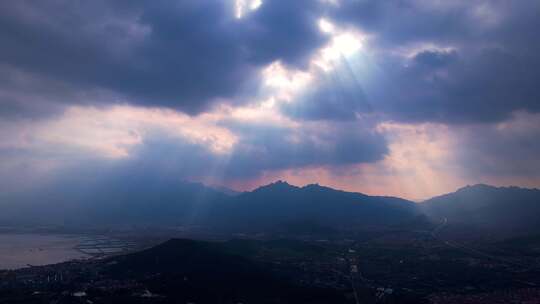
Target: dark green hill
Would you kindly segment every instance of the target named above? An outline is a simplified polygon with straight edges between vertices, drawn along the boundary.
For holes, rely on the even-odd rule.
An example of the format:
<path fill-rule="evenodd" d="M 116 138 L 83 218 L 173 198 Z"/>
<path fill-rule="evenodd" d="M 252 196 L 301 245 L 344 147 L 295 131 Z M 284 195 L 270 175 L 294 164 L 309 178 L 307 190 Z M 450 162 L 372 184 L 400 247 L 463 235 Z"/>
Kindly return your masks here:
<path fill-rule="evenodd" d="M 347 303 L 346 299 L 337 291 L 315 288 L 300 287 L 291 283 L 285 278 L 277 276 L 265 266 L 240 255 L 232 254 L 231 244 L 214 243 L 180 239 L 173 239 L 155 247 L 144 251 L 114 258 L 114 262 L 107 270 L 110 275 L 118 278 L 135 280 L 142 283 L 155 293 L 166 297 L 170 303 L 184 303 L 188 302 L 199 303 Z"/>

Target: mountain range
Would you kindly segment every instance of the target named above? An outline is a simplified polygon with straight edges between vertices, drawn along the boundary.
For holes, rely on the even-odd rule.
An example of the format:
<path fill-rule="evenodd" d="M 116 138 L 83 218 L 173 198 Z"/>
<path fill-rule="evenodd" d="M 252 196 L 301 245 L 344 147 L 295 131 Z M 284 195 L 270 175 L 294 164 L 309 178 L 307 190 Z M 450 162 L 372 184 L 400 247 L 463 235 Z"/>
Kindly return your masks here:
<path fill-rule="evenodd" d="M 418 215 L 418 209 L 415 204 L 409 201 L 392 197 L 369 196 L 364 194 L 341 191 L 315 184 L 299 187 L 293 186 L 281 180 L 249 192 L 242 193 L 214 206 L 209 215 L 209 223 L 231 229 L 247 231 L 269 231 L 297 229 L 304 232 L 308 232 L 313 229 L 321 231 L 341 230 L 352 230 L 374 226 L 389 226 Z"/>
<path fill-rule="evenodd" d="M 133 182 L 107 182 L 86 191 L 86 187 L 70 185 L 65 187 L 64 197 L 47 197 L 47 192 L 29 197 L 14 209 L 4 208 L 4 217 L 0 217 L 0 223 L 15 224 L 29 218 L 38 219 L 46 218 L 51 223 L 82 227 L 92 225 L 96 227 L 124 225 L 147 226 L 199 226 L 211 231 L 249 233 L 327 234 L 397 227 L 415 229 L 430 229 L 426 223 L 438 224 L 445 219 L 448 228 L 460 229 L 466 233 L 480 232 L 484 235 L 516 236 L 540 233 L 540 190 L 514 187 L 497 187 L 480 184 L 461 188 L 454 192 L 435 197 L 419 203 L 395 197 L 375 196 L 338 190 L 316 184 L 299 187 L 280 181 L 246 192 L 239 193 L 216 187 L 208 187 L 199 183 L 168 181 L 153 182 L 149 179 L 140 181 L 141 187 L 133 187 Z M 33 204 L 28 201 L 41 200 L 40 204 Z"/>

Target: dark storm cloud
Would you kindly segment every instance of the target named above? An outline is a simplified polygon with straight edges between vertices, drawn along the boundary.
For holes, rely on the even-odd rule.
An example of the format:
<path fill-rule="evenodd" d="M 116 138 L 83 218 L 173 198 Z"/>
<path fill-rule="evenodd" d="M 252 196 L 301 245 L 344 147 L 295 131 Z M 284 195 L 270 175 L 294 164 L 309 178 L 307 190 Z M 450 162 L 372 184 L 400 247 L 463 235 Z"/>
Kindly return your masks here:
<path fill-rule="evenodd" d="M 64 82 L 67 90 L 104 90 L 111 91 L 135 104 L 172 107 L 191 113 L 202 111 L 216 98 L 234 97 L 240 93 L 247 82 L 257 78 L 257 68 L 279 59 L 290 65 L 303 65 L 307 54 L 325 41 L 316 28 L 315 4 L 310 1 L 294 2 L 298 9 L 290 10 L 288 1 L 272 1 L 264 4 L 255 12 L 239 20 L 234 19 L 233 1 L 46 1 L 18 1 L 0 3 L 0 63 L 8 64 L 13 68 L 40 77 Z M 81 102 L 76 98 L 71 98 L 69 102 Z"/>
<path fill-rule="evenodd" d="M 459 132 L 456 153 L 464 167 L 468 169 L 468 174 L 474 177 L 485 176 L 519 177 L 524 178 L 540 178 L 540 162 L 537 158 L 540 154 L 540 117 L 528 114 L 521 113 L 512 117 L 509 121 L 496 126 L 482 125 L 467 128 Z"/>
<path fill-rule="evenodd" d="M 320 17 L 321 6 L 319 1 L 305 0 L 288 1 L 278 0 L 276 1 L 263 1 L 261 8 L 248 15 L 240 31 L 245 35 L 250 59 L 262 63 L 267 63 L 279 57 L 286 64 L 296 66 L 305 66 L 308 62 L 311 53 L 326 41 L 326 37 L 322 35 L 317 26 L 317 22 Z"/>
<path fill-rule="evenodd" d="M 540 22 L 537 17 L 537 13 L 540 8 L 540 1 L 509 1 L 499 0 L 477 1 L 458 0 L 454 1 L 400 0 L 380 1 L 358 0 L 343 0 L 338 8 L 328 13 L 335 20 L 341 23 L 359 27 L 366 33 L 375 34 L 378 46 L 391 48 L 397 45 L 405 45 L 417 42 L 447 43 L 462 47 L 473 48 L 485 46 L 504 46 L 513 49 L 527 49 L 529 45 L 539 46 L 539 42 L 532 39 L 539 35 L 534 29 Z"/>
<path fill-rule="evenodd" d="M 28 118 L 37 119 L 45 118 L 50 119 L 52 115 L 60 115 L 66 106 L 76 102 L 82 105 L 90 105 L 95 104 L 97 100 L 101 101 L 101 104 L 114 103 L 118 96 L 112 92 L 106 90 L 73 85 L 44 76 L 40 76 L 35 74 L 26 72 L 9 65 L 0 65 L 0 118 L 8 120 L 15 120 Z"/>
<path fill-rule="evenodd" d="M 340 6 L 329 14 L 336 20 L 349 25 L 357 26 L 366 32 L 376 34 L 379 45 L 390 47 L 416 41 L 453 41 L 474 35 L 477 27 L 471 27 L 471 8 L 475 5 L 471 0 L 467 6 L 464 1 L 435 1 L 401 0 L 377 1 L 351 0 L 340 1 Z"/>
<path fill-rule="evenodd" d="M 476 52 L 464 53 L 456 51 L 450 52 L 433 50 L 423 51 L 416 55 L 404 66 L 393 60 L 389 60 L 383 64 L 384 73 L 375 87 L 371 88 L 369 99 L 374 101 L 378 111 L 388 114 L 392 118 L 400 121 L 458 123 L 493 122 L 501 121 L 509 118 L 513 111 L 520 110 L 535 112 L 540 111 L 540 88 L 537 83 L 540 78 L 540 61 L 535 56 L 520 56 L 501 49 L 483 49 Z"/>
<path fill-rule="evenodd" d="M 360 112 L 375 110 L 396 120 L 413 121 L 439 121 L 453 123 L 499 121 L 507 118 L 510 112 L 520 110 L 539 111 L 540 47 L 540 19 L 536 17 L 540 7 L 539 1 L 436 1 L 409 0 L 403 1 L 341 1 L 339 6 L 325 5 L 318 1 L 263 1 L 261 7 L 235 20 L 233 1 L 58 1 L 6 1 L 0 4 L 0 69 L 4 77 L 22 72 L 35 81 L 22 88 L 0 83 L 1 112 L 3 116 L 44 113 L 67 104 L 113 103 L 119 100 L 140 105 L 172 107 L 190 113 L 202 112 L 216 99 L 250 96 L 259 76 L 258 69 L 277 59 L 288 65 L 305 68 L 312 53 L 327 40 L 316 28 L 317 19 L 323 15 L 340 25 L 353 26 L 370 35 L 369 43 L 380 72 L 365 77 L 376 79 L 371 86 L 364 81 L 344 81 L 333 75 L 326 76 L 298 98 L 298 103 L 284 108 L 285 113 L 297 119 L 318 120 L 352 120 Z M 416 48 L 418 53 L 408 60 L 395 53 Z M 55 90 L 40 89 L 39 82 L 55 82 Z M 428 46 L 452 47 L 453 52 Z"/>
<path fill-rule="evenodd" d="M 344 91 L 341 85 L 321 85 L 311 89 L 313 94 L 298 96 L 299 104 L 285 107 L 285 113 L 297 118 L 314 119 L 351 119 L 355 113 L 371 109 L 392 120 L 412 122 L 440 122 L 454 124 L 501 121 L 509 118 L 512 112 L 519 110 L 534 112 L 540 111 L 540 32 L 534 29 L 540 28 L 540 20 L 536 14 L 540 9 L 539 1 L 514 2 L 502 1 L 486 1 L 481 3 L 473 1 L 434 2 L 417 0 L 397 1 L 352 1 L 340 1 L 341 5 L 329 14 L 334 22 L 343 25 L 353 25 L 370 35 L 367 48 L 375 55 L 371 58 L 353 58 L 338 68 L 339 73 L 348 73 L 352 69 L 354 73 L 365 73 L 355 84 Z M 377 68 L 367 72 L 354 61 L 368 60 Z M 359 101 L 372 107 L 358 107 Z"/>

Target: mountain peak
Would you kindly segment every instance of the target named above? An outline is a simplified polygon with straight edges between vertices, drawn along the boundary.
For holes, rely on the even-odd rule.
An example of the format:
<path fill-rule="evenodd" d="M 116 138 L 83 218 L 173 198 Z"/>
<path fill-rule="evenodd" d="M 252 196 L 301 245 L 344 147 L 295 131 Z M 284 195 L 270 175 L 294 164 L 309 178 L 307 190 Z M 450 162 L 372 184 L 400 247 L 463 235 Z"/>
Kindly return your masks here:
<path fill-rule="evenodd" d="M 309 190 L 323 190 L 340 191 L 326 186 L 323 186 L 317 183 L 312 183 L 314 184 L 309 184 L 302 187 L 302 189 Z"/>
<path fill-rule="evenodd" d="M 455 191 L 458 192 L 459 192 L 475 190 L 488 190 L 497 189 L 498 187 L 493 186 L 481 183 L 477 183 L 479 184 L 467 185 Z"/>
<path fill-rule="evenodd" d="M 538 189 L 533 188 L 531 189 L 527 188 L 523 188 L 516 186 L 503 186 L 499 187 L 486 184 L 478 183 L 480 184 L 468 185 L 457 190 L 456 191 L 455 193 L 482 193 L 490 191 L 526 191 L 524 192 L 531 191 L 538 191 Z"/>
<path fill-rule="evenodd" d="M 287 190 L 298 189 L 298 187 L 290 184 L 285 181 L 281 180 L 279 180 L 272 183 L 265 185 L 261 186 L 253 191 L 253 192 L 257 192 L 263 190 Z"/>
<path fill-rule="evenodd" d="M 285 185 L 292 186 L 287 182 L 282 180 L 278 180 L 278 181 L 271 183 L 271 185 Z"/>
<path fill-rule="evenodd" d="M 308 184 L 303 187 L 304 188 L 327 188 L 323 186 L 322 186 L 318 183 L 311 183 L 313 184 Z"/>

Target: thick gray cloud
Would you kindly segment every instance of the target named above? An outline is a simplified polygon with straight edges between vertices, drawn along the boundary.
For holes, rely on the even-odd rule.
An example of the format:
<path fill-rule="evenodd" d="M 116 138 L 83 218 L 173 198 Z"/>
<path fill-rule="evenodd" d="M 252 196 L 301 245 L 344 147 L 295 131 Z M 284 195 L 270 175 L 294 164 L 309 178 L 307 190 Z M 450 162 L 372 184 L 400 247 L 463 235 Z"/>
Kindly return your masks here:
<path fill-rule="evenodd" d="M 70 91 L 110 91 L 131 103 L 144 105 L 173 107 L 189 113 L 202 112 L 215 98 L 229 98 L 241 95 L 243 87 L 258 77 L 258 68 L 277 59 L 292 65 L 302 65 L 310 52 L 325 40 L 316 27 L 316 5 L 310 1 L 294 1 L 296 9 L 290 9 L 287 1 L 272 1 L 265 3 L 256 11 L 241 19 L 234 18 L 233 1 L 64 1 L 60 0 L 46 2 L 22 1 L 0 4 L 0 63 L 10 66 L 10 70 L 2 69 L 2 74 L 24 72 L 37 79 L 51 79 L 62 83 L 64 93 L 56 92 L 48 96 L 50 100 L 57 100 L 56 94 L 71 95 Z M 88 98 L 65 98 L 69 103 L 88 102 Z M 10 89 L 0 85 L 0 91 Z M 95 97 L 94 102 L 104 101 Z M 19 93 L 24 97 L 24 90 Z"/>
<path fill-rule="evenodd" d="M 334 15 L 335 21 L 356 26 L 372 36 L 370 43 L 380 54 L 374 62 L 378 67 L 378 73 L 373 74 L 373 85 L 362 88 L 368 102 L 374 105 L 374 110 L 389 115 L 393 120 L 410 121 L 433 121 L 449 123 L 495 122 L 508 119 L 513 111 L 520 110 L 535 112 L 540 111 L 540 55 L 540 32 L 533 30 L 540 27 L 540 22 L 535 13 L 540 9 L 540 1 L 515 2 L 501 1 L 487 1 L 483 2 L 467 1 L 435 2 L 415 0 L 401 1 L 344 1 Z M 406 51 L 413 52 L 411 58 L 405 58 L 398 53 Z M 350 99 L 350 104 L 355 104 L 357 99 Z"/>
<path fill-rule="evenodd" d="M 66 106 L 76 103 L 83 105 L 95 105 L 97 100 L 102 105 L 117 102 L 119 95 L 110 91 L 98 88 L 91 88 L 84 86 L 74 85 L 42 75 L 38 75 L 24 71 L 10 65 L 0 65 L 0 118 L 13 121 L 18 120 L 23 120 L 27 118 L 39 119 L 44 118 L 51 118 L 51 115 L 58 115 L 62 114 Z"/>
<path fill-rule="evenodd" d="M 394 1 L 341 1 L 338 7 L 318 1 L 263 1 L 261 7 L 239 19 L 235 19 L 233 1 L 58 1 L 21 1 L 0 4 L 0 69 L 5 80 L 0 84 L 1 112 L 3 116 L 46 113 L 71 103 L 109 103 L 121 101 L 142 105 L 171 107 L 190 113 L 202 112 L 218 98 L 243 98 L 251 94 L 258 81 L 260 68 L 275 60 L 304 69 L 311 55 L 328 37 L 321 34 L 316 25 L 318 18 L 324 15 L 341 26 L 353 26 L 370 35 L 369 46 L 377 73 L 363 75 L 371 80 L 356 76 L 344 81 L 342 76 L 326 75 L 313 87 L 298 97 L 299 103 L 283 109 L 285 113 L 297 119 L 318 120 L 352 120 L 357 112 L 375 111 L 402 121 L 437 121 L 456 123 L 501 121 L 516 109 L 537 112 L 539 108 L 540 34 L 533 29 L 540 27 L 536 13 L 540 8 L 538 1 L 467 1 L 437 2 L 418 0 Z M 340 74 L 361 74 L 353 63 L 338 69 Z M 23 86 L 13 84 L 21 74 L 33 81 Z M 397 54 L 402 50 L 418 51 L 408 59 Z"/>
<path fill-rule="evenodd" d="M 487 125 L 479 125 L 459 130 L 456 154 L 469 175 L 474 177 L 495 176 L 509 179 L 516 178 L 522 178 L 538 181 L 540 177 L 540 162 L 538 158 L 540 154 L 540 116 L 520 113 L 507 122 L 495 126 Z"/>
<path fill-rule="evenodd" d="M 540 7 L 540 1 L 509 1 L 499 0 L 477 1 L 458 0 L 454 1 L 400 0 L 380 1 L 358 0 L 343 0 L 339 6 L 327 14 L 334 20 L 361 28 L 364 32 L 376 35 L 377 45 L 381 47 L 391 48 L 397 45 L 406 45 L 418 42 L 429 42 L 455 45 L 460 47 L 471 48 L 490 46 L 503 46 L 507 48 L 526 50 L 530 44 L 538 46 L 538 42 L 531 39 L 539 35 L 534 29 L 539 22 L 536 13 Z"/>
<path fill-rule="evenodd" d="M 409 61 L 407 66 L 399 65 L 393 60 L 383 63 L 385 72 L 376 86 L 372 88 L 369 97 L 377 106 L 377 110 L 389 115 L 394 119 L 404 121 L 458 123 L 495 122 L 508 119 L 513 111 L 520 110 L 535 112 L 540 111 L 540 92 L 537 82 L 540 76 L 540 61 L 536 58 L 528 56 L 519 56 L 500 49 L 484 49 L 479 51 L 468 53 L 428 50 L 420 52 Z"/>
<path fill-rule="evenodd" d="M 369 35 L 367 50 L 372 56 L 359 54 L 355 57 L 343 60 L 334 72 L 342 80 L 329 82 L 324 77 L 313 87 L 298 97 L 296 103 L 284 106 L 284 113 L 296 118 L 344 120 L 354 119 L 356 113 L 373 111 L 393 120 L 411 122 L 440 122 L 454 124 L 503 121 L 509 118 L 514 111 L 521 110 L 532 112 L 540 112 L 540 33 L 533 29 L 540 28 L 540 21 L 536 14 L 540 9 L 540 1 L 517 2 L 499 1 L 465 1 L 437 2 L 416 0 L 396 1 L 340 1 L 340 5 L 327 13 L 333 21 L 343 26 L 354 26 Z M 366 72 L 366 61 L 375 68 Z M 344 82 L 343 78 L 353 79 Z"/>

